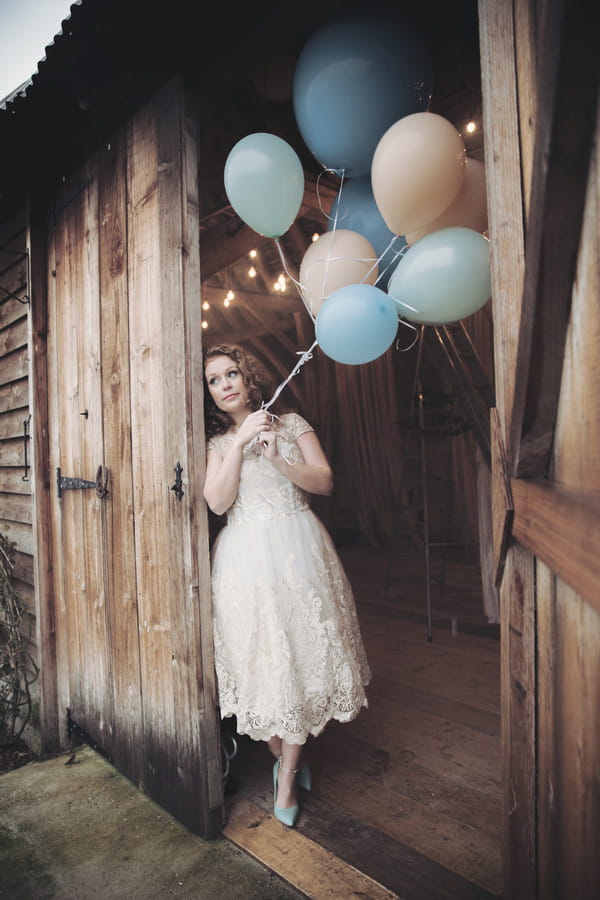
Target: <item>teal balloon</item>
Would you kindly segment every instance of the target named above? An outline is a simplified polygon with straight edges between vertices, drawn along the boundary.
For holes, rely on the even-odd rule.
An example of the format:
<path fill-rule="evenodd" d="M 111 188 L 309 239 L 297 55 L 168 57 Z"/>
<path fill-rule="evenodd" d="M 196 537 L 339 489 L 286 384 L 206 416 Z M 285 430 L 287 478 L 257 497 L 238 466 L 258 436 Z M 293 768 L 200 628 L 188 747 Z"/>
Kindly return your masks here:
<path fill-rule="evenodd" d="M 298 155 L 287 142 L 275 135 L 267 133 L 254 133 L 243 138 L 233 147 L 227 158 L 224 170 L 224 181 L 226 193 L 231 205 L 242 220 L 254 230 L 265 237 L 276 238 L 287 232 L 298 214 L 304 193 L 304 172 Z"/>
<path fill-rule="evenodd" d="M 379 272 L 375 286 L 385 290 L 402 251 L 406 246 L 405 237 L 396 235 L 389 229 L 380 212 L 373 194 L 370 175 L 344 181 L 331 209 L 328 230 L 336 228 L 347 229 L 357 232 L 369 240 L 375 251 L 379 260 Z"/>
<path fill-rule="evenodd" d="M 312 35 L 302 49 L 295 69 L 293 87 L 293 107 L 299 130 L 310 152 L 324 167 L 344 171 L 349 178 L 369 174 L 376 145 L 387 129 L 403 116 L 428 110 L 431 97 L 433 70 L 428 51 L 415 31 L 397 16 L 383 13 L 378 16 L 373 9 L 366 13 L 352 13 L 326 23 Z"/>
<path fill-rule="evenodd" d="M 394 301 L 382 290 L 371 285 L 360 283 L 340 288 L 331 294 L 322 304 L 317 315 L 315 330 L 317 342 L 325 354 L 334 361 L 350 365 L 359 365 L 372 361 L 382 355 L 391 345 L 396 335 L 398 326 L 398 313 Z"/>
<path fill-rule="evenodd" d="M 410 322 L 428 325 L 440 325 L 454 322 L 473 314 L 489 300 L 491 295 L 491 281 L 488 240 L 478 232 L 466 228 L 452 227 L 430 233 L 414 243 L 407 251 L 397 265 L 388 284 L 388 294 L 396 301 L 398 314 Z"/>

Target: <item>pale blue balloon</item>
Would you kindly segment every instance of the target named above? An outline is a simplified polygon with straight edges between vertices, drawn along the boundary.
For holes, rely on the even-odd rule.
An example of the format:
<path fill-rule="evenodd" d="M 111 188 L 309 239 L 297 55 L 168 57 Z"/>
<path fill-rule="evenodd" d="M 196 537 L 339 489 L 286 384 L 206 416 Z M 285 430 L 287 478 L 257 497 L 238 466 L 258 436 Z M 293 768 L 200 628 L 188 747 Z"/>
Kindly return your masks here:
<path fill-rule="evenodd" d="M 385 290 L 394 269 L 406 244 L 405 238 L 394 234 L 387 226 L 379 210 L 373 194 L 370 176 L 362 176 L 344 181 L 332 206 L 328 226 L 329 231 L 338 228 L 352 230 L 362 235 L 370 241 L 380 261 L 376 286 Z"/>
<path fill-rule="evenodd" d="M 491 281 L 488 240 L 478 232 L 467 228 L 453 227 L 429 233 L 412 245 L 400 260 L 393 273 L 388 286 L 388 293 L 396 302 L 399 315 L 411 322 L 428 325 L 439 325 L 451 323 L 469 316 L 485 305 L 491 295 Z"/>
<path fill-rule="evenodd" d="M 398 326 L 398 313 L 394 301 L 382 290 L 371 285 L 360 283 L 343 287 L 332 293 L 322 304 L 317 315 L 315 330 L 317 342 L 325 354 L 336 362 L 352 365 L 364 364 L 381 356 L 391 345 L 396 335 Z"/>
<path fill-rule="evenodd" d="M 224 171 L 225 190 L 231 205 L 242 220 L 254 230 L 265 237 L 277 238 L 287 232 L 298 214 L 304 193 L 304 171 L 298 155 L 287 142 L 273 134 L 259 132 L 246 136 L 233 147 L 227 158 Z"/>
<path fill-rule="evenodd" d="M 431 99 L 433 67 L 428 52 L 418 35 L 409 25 L 390 15 L 372 13 L 350 14 L 325 24 L 311 36 L 301 51 L 294 74 L 293 101 L 295 116 L 301 134 L 309 150 L 325 168 L 343 170 L 349 178 L 368 174 L 377 143 L 390 126 L 406 115 L 427 110 Z"/>

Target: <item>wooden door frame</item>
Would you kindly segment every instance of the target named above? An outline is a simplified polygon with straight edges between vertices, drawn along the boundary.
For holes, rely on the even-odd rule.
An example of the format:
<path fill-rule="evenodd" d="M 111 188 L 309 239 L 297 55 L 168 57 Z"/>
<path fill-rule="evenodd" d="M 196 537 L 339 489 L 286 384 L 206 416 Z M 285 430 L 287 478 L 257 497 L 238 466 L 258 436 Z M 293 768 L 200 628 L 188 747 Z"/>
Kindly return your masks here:
<path fill-rule="evenodd" d="M 492 420 L 494 543 L 497 584 L 501 584 L 502 640 L 502 741 L 504 780 L 504 897 L 529 899 L 537 896 L 537 772 L 536 593 L 536 557 L 599 610 L 600 606 L 600 566 L 593 536 L 600 533 L 600 497 L 550 482 L 552 452 L 571 303 L 597 115 L 598 80 L 597 47 L 586 4 L 570 5 L 564 0 L 552 0 L 540 6 L 529 0 L 479 1 L 480 33 L 491 251 L 498 410 Z"/>

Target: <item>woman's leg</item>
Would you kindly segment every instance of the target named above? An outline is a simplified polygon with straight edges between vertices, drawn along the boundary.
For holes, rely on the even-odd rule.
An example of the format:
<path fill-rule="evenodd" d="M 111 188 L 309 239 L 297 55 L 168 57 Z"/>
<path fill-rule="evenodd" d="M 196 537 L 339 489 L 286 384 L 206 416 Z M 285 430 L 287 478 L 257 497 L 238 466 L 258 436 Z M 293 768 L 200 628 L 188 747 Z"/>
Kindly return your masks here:
<path fill-rule="evenodd" d="M 274 736 L 267 741 L 267 743 L 269 748 L 272 754 L 278 759 L 281 757 L 282 749 L 282 739 L 278 736 Z"/>
<path fill-rule="evenodd" d="M 278 788 L 277 792 L 276 805 L 281 808 L 288 808 L 294 806 L 297 802 L 296 773 L 299 768 L 303 745 L 289 744 L 282 740 L 281 749 L 281 764 L 279 768 L 278 779 Z"/>

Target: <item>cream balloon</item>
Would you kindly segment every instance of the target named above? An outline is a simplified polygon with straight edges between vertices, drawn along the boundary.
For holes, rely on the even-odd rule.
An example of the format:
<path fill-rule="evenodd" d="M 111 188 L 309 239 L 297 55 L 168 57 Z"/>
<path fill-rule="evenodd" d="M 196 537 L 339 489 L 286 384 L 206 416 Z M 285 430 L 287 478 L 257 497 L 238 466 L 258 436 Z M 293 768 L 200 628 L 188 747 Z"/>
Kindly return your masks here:
<path fill-rule="evenodd" d="M 300 288 L 306 305 L 313 315 L 317 314 L 324 300 L 336 290 L 354 284 L 363 283 L 373 285 L 377 279 L 378 271 L 377 254 L 369 240 L 357 232 L 346 229 L 337 229 L 323 234 L 309 246 L 301 262 L 299 274 Z"/>
<path fill-rule="evenodd" d="M 372 160 L 371 175 L 373 194 L 381 214 L 389 229 L 396 235 L 405 235 L 421 228 L 440 216 L 456 198 L 464 179 L 466 152 L 461 136 L 448 120 L 436 113 L 422 112 L 402 117 L 384 133 L 377 146 Z"/>
<path fill-rule="evenodd" d="M 411 245 L 427 234 L 448 227 L 465 227 L 483 234 L 487 228 L 487 200 L 484 164 L 477 159 L 467 158 L 465 162 L 465 171 L 463 183 L 456 197 L 445 212 L 435 220 L 418 230 L 405 235 L 406 243 Z"/>

